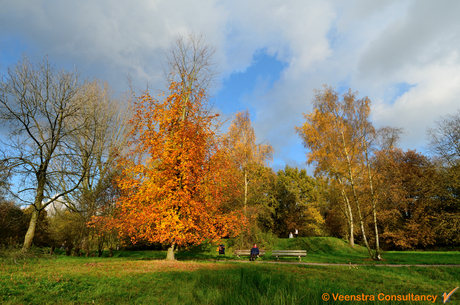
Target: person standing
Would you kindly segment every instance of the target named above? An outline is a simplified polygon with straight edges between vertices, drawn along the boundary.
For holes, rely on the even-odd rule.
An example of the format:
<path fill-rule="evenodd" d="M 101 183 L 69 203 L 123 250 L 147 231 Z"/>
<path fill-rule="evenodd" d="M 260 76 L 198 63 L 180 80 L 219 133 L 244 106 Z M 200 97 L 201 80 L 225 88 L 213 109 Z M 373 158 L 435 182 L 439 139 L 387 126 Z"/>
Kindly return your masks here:
<path fill-rule="evenodd" d="M 254 244 L 254 245 L 250 252 L 250 261 L 254 261 L 259 254 L 259 250 L 256 244 Z"/>
<path fill-rule="evenodd" d="M 295 229 L 295 234 L 294 235 L 297 239 L 298 235 L 298 231 L 299 230 Z"/>

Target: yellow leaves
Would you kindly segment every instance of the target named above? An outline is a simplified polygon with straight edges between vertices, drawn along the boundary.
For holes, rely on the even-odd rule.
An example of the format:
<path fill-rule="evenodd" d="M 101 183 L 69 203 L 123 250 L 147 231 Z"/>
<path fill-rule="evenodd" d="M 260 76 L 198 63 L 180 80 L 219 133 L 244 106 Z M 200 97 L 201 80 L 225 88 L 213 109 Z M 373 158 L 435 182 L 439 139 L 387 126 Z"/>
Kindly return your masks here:
<path fill-rule="evenodd" d="M 301 127 L 296 127 L 297 132 L 303 140 L 305 147 L 310 151 L 307 155 L 308 163 L 317 163 L 317 172 L 325 172 L 339 174 L 343 176 L 350 176 L 359 164 L 363 162 L 363 153 L 367 144 L 365 144 L 365 135 L 369 135 L 373 132 L 373 128 L 369 121 L 370 101 L 367 97 L 361 100 L 356 99 L 356 93 L 349 91 L 343 95 L 343 99 L 339 100 L 338 94 L 331 87 L 326 87 L 321 91 L 316 91 L 316 96 L 313 103 L 315 108 L 311 113 L 304 114 L 305 122 Z"/>
<path fill-rule="evenodd" d="M 244 112 L 238 112 L 235 116 L 235 118 L 232 122 L 227 135 L 227 140 L 229 141 L 232 151 L 232 155 L 241 168 L 242 167 L 251 162 L 262 164 L 272 159 L 273 149 L 270 144 L 256 144 L 256 140 L 254 131 L 251 125 L 250 116 L 249 112 L 247 110 Z"/>

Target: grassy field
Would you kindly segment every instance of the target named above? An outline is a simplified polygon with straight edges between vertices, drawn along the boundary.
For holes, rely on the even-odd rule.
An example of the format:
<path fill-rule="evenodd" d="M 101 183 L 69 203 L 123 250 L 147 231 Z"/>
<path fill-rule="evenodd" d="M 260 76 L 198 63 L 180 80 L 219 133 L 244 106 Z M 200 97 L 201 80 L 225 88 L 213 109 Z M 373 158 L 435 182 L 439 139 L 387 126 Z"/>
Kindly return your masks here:
<path fill-rule="evenodd" d="M 392 295 L 411 298 L 431 296 L 440 304 L 442 292 L 449 292 L 460 284 L 460 268 L 436 267 L 402 267 L 396 268 L 372 266 L 313 266 L 265 263 L 270 257 L 255 263 L 244 261 L 231 261 L 229 254 L 227 260 L 217 258 L 215 247 L 209 245 L 176 254 L 179 261 L 170 262 L 164 261 L 165 251 L 116 252 L 114 258 L 70 257 L 59 255 L 15 260 L 7 259 L 0 260 L 0 304 L 7 304 L 286 304 L 433 304 L 429 301 L 390 301 Z M 366 252 L 361 249 L 351 249 L 339 240 L 326 238 L 310 239 L 280 240 L 281 246 L 294 248 L 303 243 L 308 246 L 308 256 L 305 261 L 318 261 L 335 258 L 336 262 L 352 260 L 353 263 L 366 262 Z M 452 263 L 458 252 L 410 252 L 407 256 L 390 252 L 383 257 L 393 264 L 410 261 L 439 264 Z M 460 291 L 452 295 L 452 305 L 460 300 Z M 326 293 L 331 297 L 328 301 L 323 301 L 322 296 Z M 344 301 L 347 296 L 356 301 Z"/>

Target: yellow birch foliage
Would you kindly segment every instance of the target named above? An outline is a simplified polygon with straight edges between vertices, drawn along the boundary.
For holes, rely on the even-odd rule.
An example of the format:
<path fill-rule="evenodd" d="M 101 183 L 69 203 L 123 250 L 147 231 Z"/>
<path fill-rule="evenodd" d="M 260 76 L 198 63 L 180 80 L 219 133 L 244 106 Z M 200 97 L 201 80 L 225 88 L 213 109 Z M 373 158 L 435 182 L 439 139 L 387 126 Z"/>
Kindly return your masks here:
<path fill-rule="evenodd" d="M 242 169 L 246 167 L 251 163 L 255 163 L 263 165 L 266 165 L 266 162 L 272 160 L 273 150 L 272 146 L 269 143 L 265 144 L 256 144 L 256 138 L 251 123 L 249 111 L 245 111 L 236 113 L 235 118 L 232 122 L 227 135 L 232 151 L 233 158 L 236 160 L 238 166 Z"/>

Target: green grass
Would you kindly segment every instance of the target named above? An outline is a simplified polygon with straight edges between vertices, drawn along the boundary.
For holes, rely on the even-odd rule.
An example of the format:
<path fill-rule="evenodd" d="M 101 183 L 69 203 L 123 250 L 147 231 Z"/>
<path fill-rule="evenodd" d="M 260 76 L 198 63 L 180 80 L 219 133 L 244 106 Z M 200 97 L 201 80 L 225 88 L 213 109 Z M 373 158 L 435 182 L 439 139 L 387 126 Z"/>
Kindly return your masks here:
<path fill-rule="evenodd" d="M 433 268 L 410 267 L 396 268 L 366 266 L 353 268 L 340 266 L 315 266 L 226 262 L 167 262 L 163 260 L 135 260 L 128 258 L 87 258 L 59 256 L 53 259 L 35 259 L 18 264 L 0 263 L 0 303 L 5 304 L 170 304 L 343 304 L 344 302 L 334 301 L 324 302 L 320 299 L 323 293 L 347 295 L 373 295 L 376 299 L 379 293 L 401 295 L 414 294 L 437 295 L 438 301 L 442 292 L 449 292 L 459 284 L 460 268 L 437 267 Z M 390 302 L 347 302 L 345 304 L 390 304 Z M 429 302 L 405 302 L 403 304 L 429 304 Z M 453 294 L 452 301 L 460 300 L 460 295 Z"/>
<path fill-rule="evenodd" d="M 365 249 L 359 246 L 349 247 L 344 241 L 333 238 L 300 238 L 295 239 L 279 239 L 274 249 L 306 249 L 309 253 L 303 262 L 348 263 L 366 263 L 366 266 L 328 266 L 277 264 L 269 264 L 275 259 L 269 255 L 273 249 L 267 249 L 267 255 L 255 263 L 249 263 L 245 257 L 239 261 L 231 254 L 234 249 L 228 247 L 226 257 L 218 257 L 216 246 L 208 244 L 180 251 L 176 255 L 178 261 L 170 262 L 165 261 L 166 251 L 116 251 L 113 258 L 103 257 L 67 257 L 61 253 L 53 256 L 41 254 L 36 257 L 13 254 L 0 256 L 0 304 L 183 304 L 402 304 L 397 302 L 378 301 L 379 293 L 387 295 L 428 294 L 437 296 L 436 303 L 440 303 L 441 293 L 448 292 L 460 285 L 460 267 L 385 267 L 373 266 Z M 393 251 L 382 254 L 386 264 L 456 264 L 460 261 L 458 252 L 429 252 L 415 251 L 399 252 Z M 372 295 L 376 300 L 367 302 L 334 301 L 333 295 Z M 325 303 L 320 297 L 327 292 L 332 299 Z M 452 297 L 453 303 L 460 301 L 460 293 L 456 292 Z M 432 304 L 429 302 L 404 302 L 404 304 Z M 281 261 L 295 261 L 295 258 L 282 258 Z"/>

